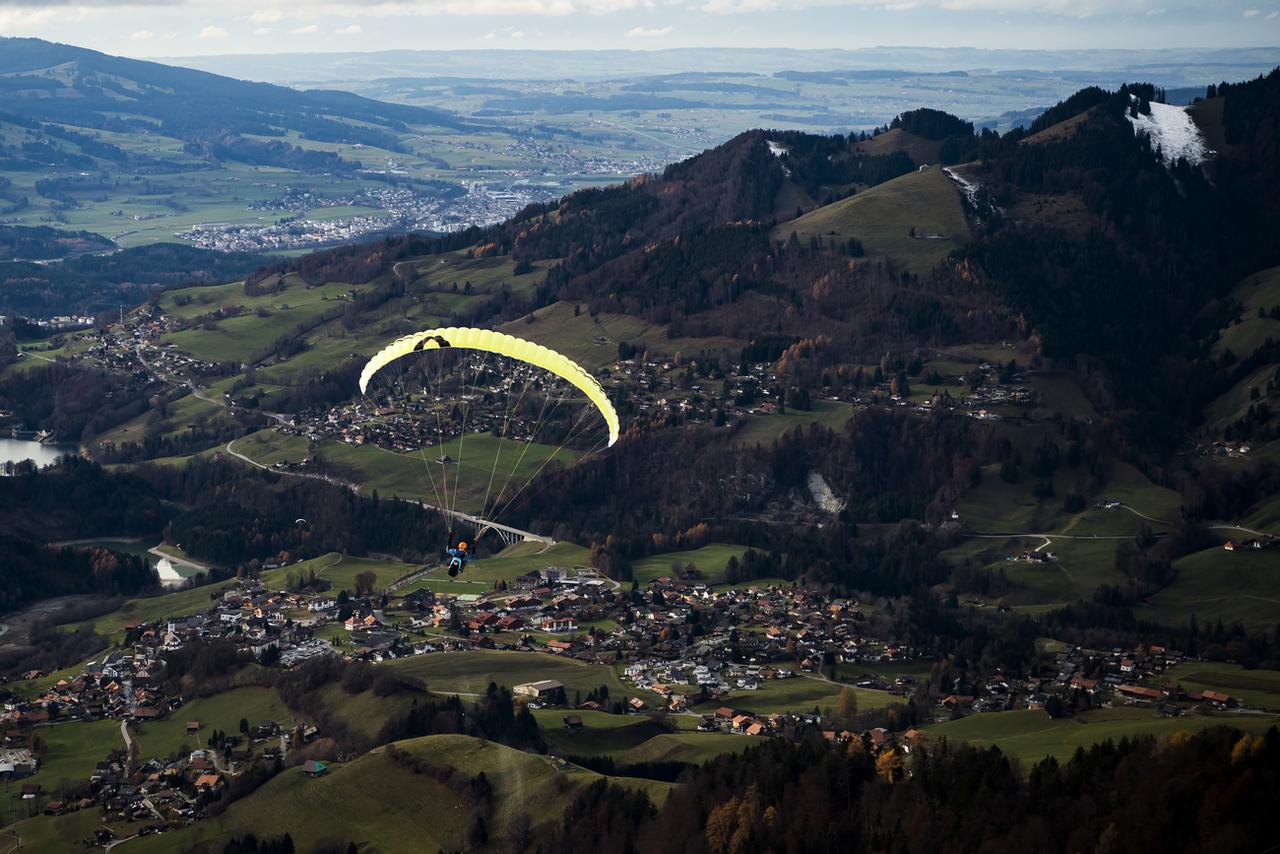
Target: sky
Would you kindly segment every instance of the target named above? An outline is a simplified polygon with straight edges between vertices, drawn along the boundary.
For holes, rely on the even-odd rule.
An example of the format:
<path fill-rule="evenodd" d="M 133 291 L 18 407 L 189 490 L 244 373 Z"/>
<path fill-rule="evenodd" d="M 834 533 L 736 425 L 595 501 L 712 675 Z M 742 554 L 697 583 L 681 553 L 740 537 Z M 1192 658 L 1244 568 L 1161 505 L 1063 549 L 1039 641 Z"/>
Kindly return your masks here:
<path fill-rule="evenodd" d="M 289 0 L 0 0 L 0 35 L 33 36 L 134 57 L 401 49 L 546 49 L 726 47 L 854 48 L 887 45 L 999 48 L 1135 48 L 1280 46 L 1280 0 Z"/>

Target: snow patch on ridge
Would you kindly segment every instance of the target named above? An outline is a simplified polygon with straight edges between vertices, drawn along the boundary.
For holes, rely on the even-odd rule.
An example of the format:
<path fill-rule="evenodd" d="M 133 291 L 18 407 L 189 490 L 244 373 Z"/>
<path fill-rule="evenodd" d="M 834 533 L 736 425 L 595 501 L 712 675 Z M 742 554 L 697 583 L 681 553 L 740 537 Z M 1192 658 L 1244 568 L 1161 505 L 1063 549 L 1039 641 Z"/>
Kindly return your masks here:
<path fill-rule="evenodd" d="M 778 142 L 771 140 L 766 140 L 769 150 L 773 156 L 779 158 L 788 153 L 787 148 Z M 787 177 L 791 177 L 791 170 L 784 164 L 782 167 L 784 173 Z"/>
<path fill-rule="evenodd" d="M 968 180 L 961 176 L 951 168 L 944 166 L 943 171 L 958 187 L 972 209 L 977 210 L 978 208 L 977 196 L 978 190 L 978 184 Z"/>
<path fill-rule="evenodd" d="M 1151 113 L 1147 115 L 1139 113 L 1136 117 L 1126 110 L 1126 116 L 1134 128 L 1135 134 L 1146 134 L 1150 139 L 1153 147 L 1158 147 L 1166 165 L 1170 165 L 1180 158 L 1184 158 L 1192 165 L 1198 164 L 1213 154 L 1200 131 L 1185 108 L 1152 101 L 1150 105 Z M 1137 102 L 1136 96 L 1131 95 L 1131 100 Z"/>

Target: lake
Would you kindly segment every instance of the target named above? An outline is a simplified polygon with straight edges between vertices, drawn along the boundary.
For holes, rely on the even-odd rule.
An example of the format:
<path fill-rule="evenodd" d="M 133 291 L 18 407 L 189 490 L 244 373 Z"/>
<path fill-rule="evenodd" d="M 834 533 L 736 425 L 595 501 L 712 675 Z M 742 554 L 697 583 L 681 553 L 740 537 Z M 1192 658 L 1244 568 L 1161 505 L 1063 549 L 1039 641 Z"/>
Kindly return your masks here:
<path fill-rule="evenodd" d="M 8 462 L 17 463 L 28 459 L 33 460 L 39 468 L 53 463 L 61 456 L 78 454 L 78 449 L 75 445 L 59 444 L 42 444 L 34 440 L 0 438 L 0 466 Z"/>
<path fill-rule="evenodd" d="M 206 571 L 183 562 L 176 562 L 166 557 L 162 557 L 150 551 L 149 544 L 157 541 L 153 538 L 105 538 L 100 540 L 84 540 L 76 541 L 75 545 L 79 547 L 100 547 L 143 558 L 158 572 L 162 586 L 169 589 L 185 586 L 187 579 L 203 574 Z M 162 540 L 158 545 L 164 545 Z"/>

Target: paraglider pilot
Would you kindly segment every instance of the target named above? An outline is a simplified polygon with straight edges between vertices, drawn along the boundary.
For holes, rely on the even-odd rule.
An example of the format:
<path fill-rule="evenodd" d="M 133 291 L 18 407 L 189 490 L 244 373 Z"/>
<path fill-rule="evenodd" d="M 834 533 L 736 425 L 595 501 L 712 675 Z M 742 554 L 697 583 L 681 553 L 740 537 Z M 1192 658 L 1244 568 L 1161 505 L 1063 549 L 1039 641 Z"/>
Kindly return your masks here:
<path fill-rule="evenodd" d="M 469 548 L 469 544 L 465 541 L 458 542 L 455 547 L 452 533 L 450 531 L 446 553 L 449 557 L 448 570 L 448 575 L 453 578 L 459 575 L 474 556 L 474 549 Z"/>

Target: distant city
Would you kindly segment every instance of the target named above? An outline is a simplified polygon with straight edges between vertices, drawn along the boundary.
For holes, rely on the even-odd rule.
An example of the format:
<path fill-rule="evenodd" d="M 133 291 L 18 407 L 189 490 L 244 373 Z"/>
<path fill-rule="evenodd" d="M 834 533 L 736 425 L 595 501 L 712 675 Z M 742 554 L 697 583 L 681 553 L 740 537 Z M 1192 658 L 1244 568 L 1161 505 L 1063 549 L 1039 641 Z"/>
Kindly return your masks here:
<path fill-rule="evenodd" d="M 462 196 L 435 193 L 402 186 L 371 186 L 347 195 L 302 190 L 290 184 L 257 182 L 259 186 L 280 188 L 282 194 L 270 200 L 249 202 L 245 210 L 279 212 L 284 216 L 272 223 L 206 223 L 177 232 L 176 237 L 202 248 L 228 252 L 267 252 L 311 248 L 348 242 L 386 231 L 425 231 L 445 233 L 504 222 L 529 205 L 553 200 L 584 184 L 620 180 L 640 174 L 660 171 L 667 163 L 660 158 L 647 156 L 630 159 L 566 155 L 532 139 L 508 146 L 508 151 L 536 159 L 545 155 L 545 166 L 538 168 L 476 168 L 490 180 L 468 183 Z M 311 211 L 342 207 L 367 207 L 382 212 L 318 219 L 307 216 Z M 377 174 L 408 177 L 393 162 Z"/>

